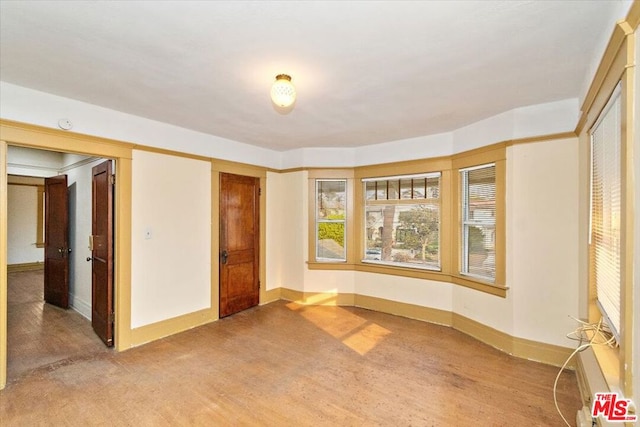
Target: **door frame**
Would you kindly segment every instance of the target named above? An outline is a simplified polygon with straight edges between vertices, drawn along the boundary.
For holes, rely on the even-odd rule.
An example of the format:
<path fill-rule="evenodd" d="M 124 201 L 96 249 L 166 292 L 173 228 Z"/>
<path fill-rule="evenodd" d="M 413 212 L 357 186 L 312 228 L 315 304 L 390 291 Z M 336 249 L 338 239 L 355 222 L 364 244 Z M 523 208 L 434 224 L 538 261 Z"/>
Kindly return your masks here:
<path fill-rule="evenodd" d="M 7 218 L 8 211 L 7 198 L 7 147 L 11 145 L 85 155 L 112 159 L 116 161 L 116 188 L 114 198 L 116 223 L 114 229 L 114 256 L 115 331 L 116 350 L 120 351 L 132 347 L 131 314 L 131 197 L 132 153 L 134 145 L 108 139 L 73 133 L 0 119 L 0 278 L 0 390 L 6 385 L 7 373 Z"/>

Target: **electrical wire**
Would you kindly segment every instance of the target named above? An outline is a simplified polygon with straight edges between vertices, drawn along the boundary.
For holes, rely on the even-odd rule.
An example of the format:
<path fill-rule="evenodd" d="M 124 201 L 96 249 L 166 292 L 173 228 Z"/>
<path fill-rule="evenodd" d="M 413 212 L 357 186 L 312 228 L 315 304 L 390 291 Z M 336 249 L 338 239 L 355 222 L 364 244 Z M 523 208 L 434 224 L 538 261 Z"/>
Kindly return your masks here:
<path fill-rule="evenodd" d="M 567 426 L 571 427 L 571 424 L 566 420 L 559 407 L 557 399 L 557 384 L 562 373 L 570 361 L 574 356 L 590 347 L 597 345 L 606 345 L 612 347 L 616 347 L 615 337 L 602 322 L 602 318 L 596 323 L 589 323 L 569 316 L 581 325 L 573 331 L 565 336 L 572 340 L 579 341 L 579 345 L 566 360 L 560 369 L 555 379 L 553 389 L 553 396 L 556 409 L 560 416 Z M 583 340 L 591 334 L 591 338 L 587 342 L 583 344 Z"/>

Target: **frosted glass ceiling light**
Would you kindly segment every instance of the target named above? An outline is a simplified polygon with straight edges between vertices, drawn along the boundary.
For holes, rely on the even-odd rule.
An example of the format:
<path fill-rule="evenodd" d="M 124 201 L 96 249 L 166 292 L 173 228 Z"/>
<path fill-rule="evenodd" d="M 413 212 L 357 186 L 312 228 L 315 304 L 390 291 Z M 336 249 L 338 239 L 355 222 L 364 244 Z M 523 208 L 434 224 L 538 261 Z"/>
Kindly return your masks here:
<path fill-rule="evenodd" d="M 295 86 L 291 82 L 291 76 L 284 74 L 280 74 L 276 76 L 276 80 L 273 84 L 270 92 L 273 103 L 279 107 L 289 107 L 295 102 L 296 96 Z"/>

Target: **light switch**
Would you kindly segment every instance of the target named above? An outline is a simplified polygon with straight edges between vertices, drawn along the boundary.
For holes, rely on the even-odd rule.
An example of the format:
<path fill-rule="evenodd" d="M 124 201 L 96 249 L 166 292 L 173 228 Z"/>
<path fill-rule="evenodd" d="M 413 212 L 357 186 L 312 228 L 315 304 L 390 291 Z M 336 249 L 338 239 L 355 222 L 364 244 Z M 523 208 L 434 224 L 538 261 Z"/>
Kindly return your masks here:
<path fill-rule="evenodd" d="M 152 229 L 149 227 L 148 226 L 145 230 L 145 235 L 144 233 L 145 239 L 152 239 Z"/>

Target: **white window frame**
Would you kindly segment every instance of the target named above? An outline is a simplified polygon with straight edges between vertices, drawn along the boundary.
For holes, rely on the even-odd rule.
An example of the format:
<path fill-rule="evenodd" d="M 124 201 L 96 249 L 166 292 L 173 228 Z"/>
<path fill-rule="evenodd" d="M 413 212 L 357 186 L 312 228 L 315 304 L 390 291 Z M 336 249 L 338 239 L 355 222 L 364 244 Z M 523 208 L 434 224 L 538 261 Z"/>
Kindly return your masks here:
<path fill-rule="evenodd" d="M 347 261 L 347 244 L 348 246 L 347 237 L 347 219 L 348 213 L 347 208 L 349 195 L 348 192 L 348 186 L 347 179 L 331 179 L 317 178 L 315 181 L 315 201 L 314 206 L 315 226 L 315 230 L 314 234 L 315 238 L 315 259 L 317 262 L 330 263 L 339 263 Z M 325 219 L 319 218 L 318 194 L 320 182 L 340 182 L 344 183 L 345 194 L 344 209 L 345 214 L 343 219 Z M 321 257 L 318 252 L 318 246 L 319 238 L 318 231 L 320 223 L 343 223 L 343 230 L 344 254 L 343 258 L 331 258 Z"/>
<path fill-rule="evenodd" d="M 466 168 L 459 169 L 461 188 L 461 195 L 460 199 L 461 203 L 460 235 L 461 241 L 461 250 L 460 274 L 464 276 L 469 276 L 484 281 L 495 283 L 496 279 L 496 271 L 493 277 L 470 273 L 468 261 L 469 259 L 469 249 L 468 228 L 473 226 L 492 227 L 495 233 L 497 225 L 495 215 L 491 221 L 487 220 L 469 220 L 469 197 L 468 172 L 491 167 L 496 167 L 495 162 Z M 497 190 L 496 193 L 496 198 L 494 202 L 497 209 Z M 497 184 L 497 174 L 496 176 L 496 186 Z"/>

